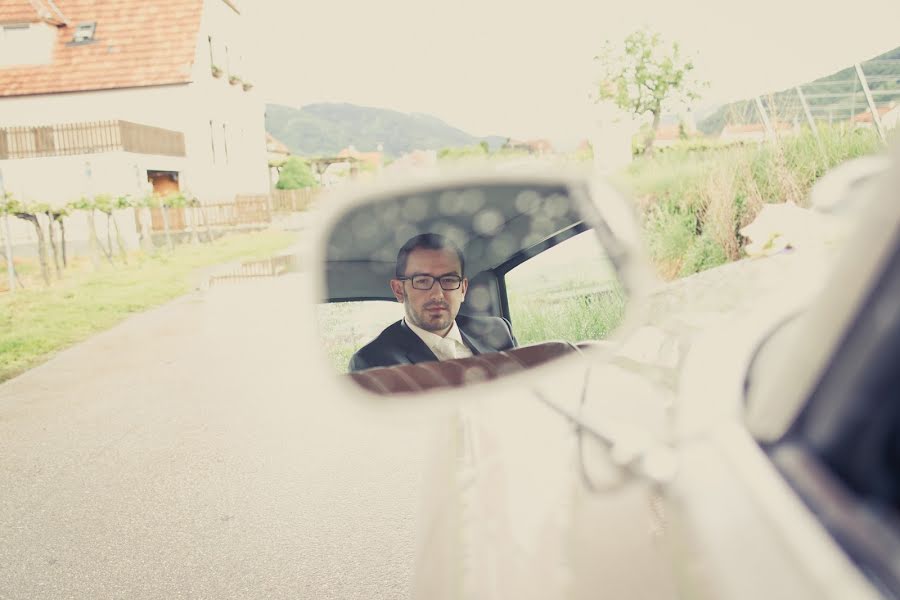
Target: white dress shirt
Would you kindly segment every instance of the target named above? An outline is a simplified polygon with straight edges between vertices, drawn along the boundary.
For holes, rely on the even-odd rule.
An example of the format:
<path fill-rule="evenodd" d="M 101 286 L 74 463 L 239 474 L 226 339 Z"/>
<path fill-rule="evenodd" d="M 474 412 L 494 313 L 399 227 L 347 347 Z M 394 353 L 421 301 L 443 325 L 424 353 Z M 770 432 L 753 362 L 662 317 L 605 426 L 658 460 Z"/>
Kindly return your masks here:
<path fill-rule="evenodd" d="M 473 356 L 473 352 L 466 346 L 462 339 L 461 333 L 455 321 L 455 319 L 448 333 L 443 337 L 414 325 L 404 318 L 405 323 L 429 348 L 439 360 L 444 360 L 469 357 Z"/>

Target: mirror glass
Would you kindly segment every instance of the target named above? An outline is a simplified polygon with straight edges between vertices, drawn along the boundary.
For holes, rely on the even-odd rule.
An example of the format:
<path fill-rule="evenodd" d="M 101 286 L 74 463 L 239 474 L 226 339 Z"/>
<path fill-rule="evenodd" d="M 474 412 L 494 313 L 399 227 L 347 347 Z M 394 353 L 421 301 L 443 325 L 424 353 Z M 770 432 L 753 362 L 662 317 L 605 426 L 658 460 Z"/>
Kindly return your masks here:
<path fill-rule="evenodd" d="M 541 364 L 560 356 L 577 353 L 611 335 L 622 320 L 627 302 L 625 290 L 597 230 L 607 231 L 582 190 L 566 185 L 500 183 L 436 187 L 369 198 L 343 213 L 327 233 L 323 276 L 324 288 L 316 311 L 321 343 L 334 369 L 374 392 L 395 393 L 459 385 L 486 380 Z"/>

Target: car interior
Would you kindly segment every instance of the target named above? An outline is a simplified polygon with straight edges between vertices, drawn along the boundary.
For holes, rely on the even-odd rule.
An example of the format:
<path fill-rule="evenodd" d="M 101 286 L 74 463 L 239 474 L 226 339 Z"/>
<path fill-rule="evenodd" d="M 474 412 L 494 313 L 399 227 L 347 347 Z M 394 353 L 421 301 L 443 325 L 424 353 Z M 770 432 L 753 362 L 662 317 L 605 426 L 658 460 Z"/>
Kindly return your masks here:
<path fill-rule="evenodd" d="M 465 302 L 460 306 L 461 315 L 502 317 L 515 324 L 510 313 L 506 275 L 516 267 L 590 228 L 568 190 L 558 186 L 536 186 L 528 188 L 498 184 L 401 197 L 384 198 L 346 213 L 333 229 L 327 246 L 326 277 L 327 302 L 371 300 L 394 300 L 386 283 L 393 275 L 398 248 L 409 238 L 420 233 L 433 232 L 447 236 L 458 244 L 464 253 L 469 287 Z M 578 344 L 554 340 L 470 358 L 370 369 L 347 375 L 365 389 L 378 394 L 392 394 L 460 386 L 493 379 L 539 365 L 558 357 L 577 353 L 594 342 L 588 340 Z"/>

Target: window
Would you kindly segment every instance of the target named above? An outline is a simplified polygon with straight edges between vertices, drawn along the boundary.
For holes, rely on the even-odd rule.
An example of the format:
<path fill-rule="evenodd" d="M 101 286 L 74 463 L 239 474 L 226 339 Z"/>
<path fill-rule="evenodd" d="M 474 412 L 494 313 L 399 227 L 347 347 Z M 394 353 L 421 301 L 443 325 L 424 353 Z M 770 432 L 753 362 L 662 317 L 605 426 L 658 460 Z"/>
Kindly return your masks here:
<path fill-rule="evenodd" d="M 520 345 L 553 340 L 564 340 L 574 343 L 605 338 L 617 327 L 622 318 L 626 301 L 613 266 L 592 229 L 562 240 L 552 247 L 526 260 L 506 273 L 504 278 L 511 322 Z"/>
<path fill-rule="evenodd" d="M 72 41 L 72 44 L 76 44 L 87 43 L 93 41 L 96 28 L 96 22 L 84 22 L 78 24 L 75 29 Z"/>
<path fill-rule="evenodd" d="M 357 302 L 341 302 L 320 304 L 316 308 L 316 315 L 319 332 L 327 353 L 335 369 L 342 373 L 347 372 L 351 356 L 363 346 L 379 335 L 383 329 L 392 323 L 399 321 L 404 315 L 403 305 L 393 301 L 359 301 Z"/>
<path fill-rule="evenodd" d="M 209 121 L 210 135 L 211 147 L 212 159 L 212 163 L 215 164 L 216 162 L 215 135 L 214 134 L 215 132 L 213 122 L 212 120 Z"/>

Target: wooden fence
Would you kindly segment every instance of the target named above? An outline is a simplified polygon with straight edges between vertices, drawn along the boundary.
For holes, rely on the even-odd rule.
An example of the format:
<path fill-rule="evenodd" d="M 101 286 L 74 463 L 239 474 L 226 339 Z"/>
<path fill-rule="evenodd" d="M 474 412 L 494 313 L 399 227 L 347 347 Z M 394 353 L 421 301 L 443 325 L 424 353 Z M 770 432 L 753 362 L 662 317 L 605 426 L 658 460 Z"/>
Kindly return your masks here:
<path fill-rule="evenodd" d="M 296 257 L 293 255 L 284 255 L 267 259 L 243 263 L 230 272 L 217 275 L 210 277 L 210 284 L 213 284 L 225 281 L 269 277 L 277 277 L 296 269 Z"/>
<path fill-rule="evenodd" d="M 192 228 L 201 231 L 207 227 L 214 227 L 252 225 L 263 225 L 271 222 L 271 213 L 267 196 L 240 196 L 233 202 L 203 204 L 197 207 L 175 207 L 167 209 L 168 229 L 173 232 L 182 231 Z M 152 231 L 158 232 L 164 231 L 165 227 L 162 208 L 150 208 Z"/>
<path fill-rule="evenodd" d="M 120 120 L 73 123 L 44 126 L 0 128 L 0 159 L 11 159 L 71 155 L 113 151 L 120 151 L 171 156 L 185 156 L 184 133 Z"/>
<path fill-rule="evenodd" d="M 299 212 L 307 209 L 318 195 L 315 189 L 301 189 L 299 190 L 274 190 L 271 195 L 237 195 L 234 202 L 214 203 L 204 203 L 199 207 L 169 208 L 167 212 L 169 231 L 183 231 L 192 227 L 201 230 L 208 226 L 213 227 L 271 224 L 273 212 Z M 154 208 L 150 210 L 151 218 L 151 227 L 154 232 L 162 232 L 165 226 L 161 208 Z"/>
<path fill-rule="evenodd" d="M 316 198 L 318 194 L 318 190 L 314 188 L 303 188 L 305 189 L 285 190 L 273 190 L 271 194 L 272 206 L 272 210 L 276 212 L 296 212 L 306 210 Z"/>

